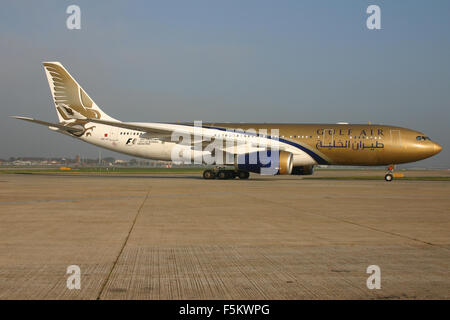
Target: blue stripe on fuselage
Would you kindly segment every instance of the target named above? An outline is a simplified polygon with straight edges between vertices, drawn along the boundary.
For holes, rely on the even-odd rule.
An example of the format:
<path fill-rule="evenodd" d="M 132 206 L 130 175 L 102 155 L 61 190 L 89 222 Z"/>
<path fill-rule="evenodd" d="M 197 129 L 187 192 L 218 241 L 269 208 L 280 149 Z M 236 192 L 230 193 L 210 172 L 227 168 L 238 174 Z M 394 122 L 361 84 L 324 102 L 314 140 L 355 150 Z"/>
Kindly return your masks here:
<path fill-rule="evenodd" d="M 314 152 L 307 148 L 294 142 L 287 140 L 279 138 L 278 139 L 279 141 L 288 144 L 297 148 L 305 152 L 309 155 L 319 164 L 324 165 L 329 164 L 326 160 L 321 157 Z M 220 127 L 201 126 L 204 128 L 221 130 L 222 131 L 230 131 L 233 129 L 219 128 Z M 250 133 L 248 132 L 232 130 L 234 131 L 232 132 L 258 136 L 257 134 Z M 264 136 L 267 138 L 275 140 L 275 139 L 270 136 Z"/>

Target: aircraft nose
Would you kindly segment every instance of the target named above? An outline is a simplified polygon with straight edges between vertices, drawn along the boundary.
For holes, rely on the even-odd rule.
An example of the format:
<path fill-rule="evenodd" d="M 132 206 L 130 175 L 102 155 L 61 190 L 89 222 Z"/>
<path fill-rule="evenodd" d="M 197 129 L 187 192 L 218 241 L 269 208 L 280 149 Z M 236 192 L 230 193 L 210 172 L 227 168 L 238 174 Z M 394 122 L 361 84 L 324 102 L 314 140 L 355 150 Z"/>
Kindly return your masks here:
<path fill-rule="evenodd" d="M 434 142 L 433 150 L 434 148 L 434 154 L 439 154 L 437 153 L 441 152 L 442 148 L 442 146 L 437 143 Z"/>
<path fill-rule="evenodd" d="M 413 152 L 415 160 L 416 159 L 420 159 L 420 160 L 428 158 L 433 156 L 437 154 L 442 150 L 442 146 L 437 143 L 433 141 L 427 140 L 429 141 L 422 141 L 414 145 L 416 146 L 411 151 Z"/>

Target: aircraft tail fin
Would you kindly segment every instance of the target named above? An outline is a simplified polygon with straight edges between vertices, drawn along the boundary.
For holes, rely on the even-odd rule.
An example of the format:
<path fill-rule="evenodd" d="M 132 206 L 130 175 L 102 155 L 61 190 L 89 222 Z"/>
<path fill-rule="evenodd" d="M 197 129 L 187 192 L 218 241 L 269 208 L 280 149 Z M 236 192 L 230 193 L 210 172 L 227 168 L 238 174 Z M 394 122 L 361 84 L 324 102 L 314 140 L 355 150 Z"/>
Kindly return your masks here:
<path fill-rule="evenodd" d="M 50 89 L 58 116 L 60 122 L 67 122 L 73 119 L 86 119 L 84 118 L 101 119 L 111 121 L 118 121 L 102 111 L 64 67 L 60 62 L 43 62 Z"/>

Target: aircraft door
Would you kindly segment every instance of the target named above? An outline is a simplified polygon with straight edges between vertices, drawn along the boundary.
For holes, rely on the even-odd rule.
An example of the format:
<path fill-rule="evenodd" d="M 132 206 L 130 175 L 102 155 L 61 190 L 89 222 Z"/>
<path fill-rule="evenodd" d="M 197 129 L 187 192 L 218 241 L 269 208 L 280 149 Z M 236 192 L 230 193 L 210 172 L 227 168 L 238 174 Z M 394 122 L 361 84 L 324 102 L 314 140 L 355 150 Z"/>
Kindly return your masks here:
<path fill-rule="evenodd" d="M 400 130 L 390 130 L 391 142 L 391 148 L 394 150 L 399 150 L 403 149 L 403 146 L 401 141 L 401 137 Z"/>

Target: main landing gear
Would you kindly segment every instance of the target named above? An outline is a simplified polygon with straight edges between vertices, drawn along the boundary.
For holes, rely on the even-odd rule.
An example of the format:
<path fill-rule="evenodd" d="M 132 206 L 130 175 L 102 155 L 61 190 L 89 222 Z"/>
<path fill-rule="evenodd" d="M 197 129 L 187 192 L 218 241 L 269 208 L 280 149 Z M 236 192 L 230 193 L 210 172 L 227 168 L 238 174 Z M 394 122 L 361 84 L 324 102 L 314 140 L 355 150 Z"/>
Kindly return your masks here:
<path fill-rule="evenodd" d="M 244 180 L 249 178 L 249 172 L 241 170 L 232 169 L 228 169 L 223 167 L 217 167 L 219 168 L 209 169 L 204 171 L 203 174 L 203 178 L 206 179 L 219 179 L 223 180 L 228 179 L 234 179 L 237 177 Z"/>
<path fill-rule="evenodd" d="M 395 166 L 393 165 L 392 165 L 388 167 L 388 171 L 385 176 L 385 180 L 388 182 L 392 181 L 394 178 L 394 170 Z"/>

